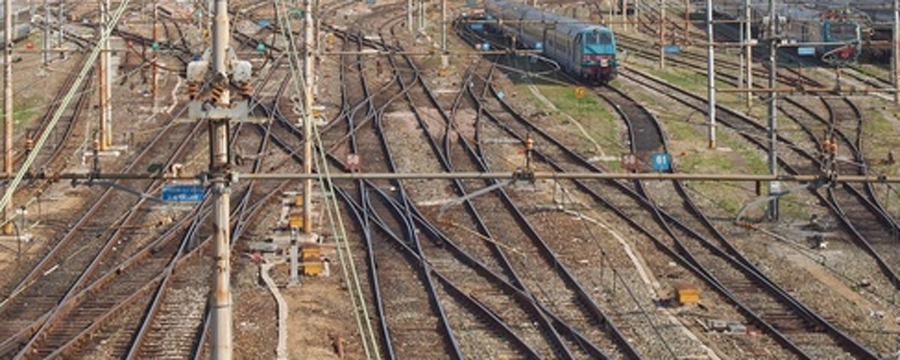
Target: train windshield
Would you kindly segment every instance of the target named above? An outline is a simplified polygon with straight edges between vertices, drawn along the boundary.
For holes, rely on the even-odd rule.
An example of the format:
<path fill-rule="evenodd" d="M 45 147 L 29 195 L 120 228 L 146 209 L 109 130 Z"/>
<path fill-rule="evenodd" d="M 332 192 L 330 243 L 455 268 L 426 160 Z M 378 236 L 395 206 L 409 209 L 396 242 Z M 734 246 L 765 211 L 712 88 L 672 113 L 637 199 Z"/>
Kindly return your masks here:
<path fill-rule="evenodd" d="M 591 44 L 609 44 L 613 42 L 612 35 L 610 32 L 596 31 L 586 33 L 585 37 L 584 44 L 588 45 Z"/>
<path fill-rule="evenodd" d="M 612 35 L 610 32 L 600 32 L 599 34 L 598 32 L 599 38 L 599 43 L 602 44 L 609 44 L 613 42 Z"/>

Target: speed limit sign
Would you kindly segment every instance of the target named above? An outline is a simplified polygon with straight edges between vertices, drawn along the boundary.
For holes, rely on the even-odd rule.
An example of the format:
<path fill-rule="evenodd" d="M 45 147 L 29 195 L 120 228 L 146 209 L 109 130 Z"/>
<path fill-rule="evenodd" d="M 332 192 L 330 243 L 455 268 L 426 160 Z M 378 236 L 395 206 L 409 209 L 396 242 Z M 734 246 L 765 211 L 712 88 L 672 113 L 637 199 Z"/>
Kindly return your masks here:
<path fill-rule="evenodd" d="M 623 167 L 627 170 L 632 171 L 637 170 L 638 166 L 638 161 L 637 156 L 633 153 L 627 153 L 629 154 L 624 154 L 622 157 L 622 161 Z"/>

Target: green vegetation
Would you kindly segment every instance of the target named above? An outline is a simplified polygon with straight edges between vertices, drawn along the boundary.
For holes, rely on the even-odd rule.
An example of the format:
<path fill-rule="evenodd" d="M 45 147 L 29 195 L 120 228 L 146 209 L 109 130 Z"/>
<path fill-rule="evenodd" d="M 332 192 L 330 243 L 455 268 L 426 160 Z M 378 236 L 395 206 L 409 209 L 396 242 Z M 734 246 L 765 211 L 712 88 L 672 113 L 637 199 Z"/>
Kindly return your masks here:
<path fill-rule="evenodd" d="M 30 97 L 20 98 L 14 98 L 13 116 L 16 124 L 29 122 L 35 116 L 38 109 L 38 102 L 36 98 Z M 5 121 L 5 115 L 0 109 L 0 121 Z"/>
<path fill-rule="evenodd" d="M 574 89 L 569 85 L 546 84 L 534 84 L 538 91 L 550 104 L 546 104 L 543 100 L 534 95 L 527 84 L 520 84 L 516 86 L 516 93 L 525 94 L 529 97 L 528 101 L 540 110 L 550 115 L 561 125 L 570 125 L 570 117 L 580 124 L 580 128 L 576 126 L 565 126 L 566 134 L 558 137 L 562 139 L 567 137 L 582 139 L 589 137 L 590 141 L 582 141 L 579 150 L 582 154 L 589 156 L 604 155 L 599 153 L 593 142 L 596 142 L 604 154 L 616 156 L 621 153 L 626 151 L 618 138 L 618 130 L 611 131 L 611 129 L 620 129 L 617 117 L 609 111 L 602 101 L 587 89 L 581 98 L 577 97 Z"/>

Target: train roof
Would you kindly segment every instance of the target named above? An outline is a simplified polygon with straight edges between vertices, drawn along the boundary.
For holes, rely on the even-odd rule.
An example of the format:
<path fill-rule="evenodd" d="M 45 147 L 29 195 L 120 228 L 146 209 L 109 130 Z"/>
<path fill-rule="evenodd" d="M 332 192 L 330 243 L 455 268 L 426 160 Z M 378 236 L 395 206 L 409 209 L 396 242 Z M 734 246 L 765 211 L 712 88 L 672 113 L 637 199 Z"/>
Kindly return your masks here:
<path fill-rule="evenodd" d="M 489 0 L 485 3 L 494 5 L 488 5 L 504 11 L 512 11 L 516 13 L 518 18 L 513 20 L 542 21 L 555 24 L 557 30 L 568 34 L 574 34 L 586 31 L 601 30 L 609 30 L 606 26 L 588 23 L 586 21 L 560 15 L 521 3 L 502 0 Z"/>

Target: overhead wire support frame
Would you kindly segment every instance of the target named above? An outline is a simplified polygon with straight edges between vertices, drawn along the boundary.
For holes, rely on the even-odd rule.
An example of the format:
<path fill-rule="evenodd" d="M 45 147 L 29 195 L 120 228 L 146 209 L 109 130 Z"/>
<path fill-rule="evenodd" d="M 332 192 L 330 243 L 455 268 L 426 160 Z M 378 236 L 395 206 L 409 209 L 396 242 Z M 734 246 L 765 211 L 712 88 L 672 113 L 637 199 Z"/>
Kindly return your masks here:
<path fill-rule="evenodd" d="M 697 174 L 675 173 L 598 173 L 594 172 L 564 173 L 536 171 L 529 173 L 529 180 L 570 180 L 578 179 L 593 180 L 668 180 L 691 181 L 724 181 L 743 182 L 774 181 L 797 182 L 814 182 L 826 179 L 835 183 L 900 183 L 900 176 L 878 176 L 846 175 L 828 176 L 823 174 L 807 175 L 798 175 L 784 174 L 775 176 L 766 174 L 753 175 L 743 174 Z M 419 173 L 328 173 L 328 178 L 336 180 L 385 179 L 405 180 L 406 179 L 521 179 L 522 172 L 461 172 Z M 22 177 L 29 180 L 47 180 L 51 181 L 68 180 L 109 180 L 113 179 L 130 180 L 202 180 L 209 175 L 204 173 L 180 176 L 145 174 L 117 173 L 104 172 L 99 174 L 79 172 L 54 174 L 36 173 L 28 173 Z M 228 178 L 231 183 L 243 180 L 286 180 L 321 179 L 324 175 L 319 173 L 305 174 L 301 173 L 243 174 L 231 171 Z M 7 181 L 11 179 L 11 175 L 0 173 L 0 181 Z"/>

